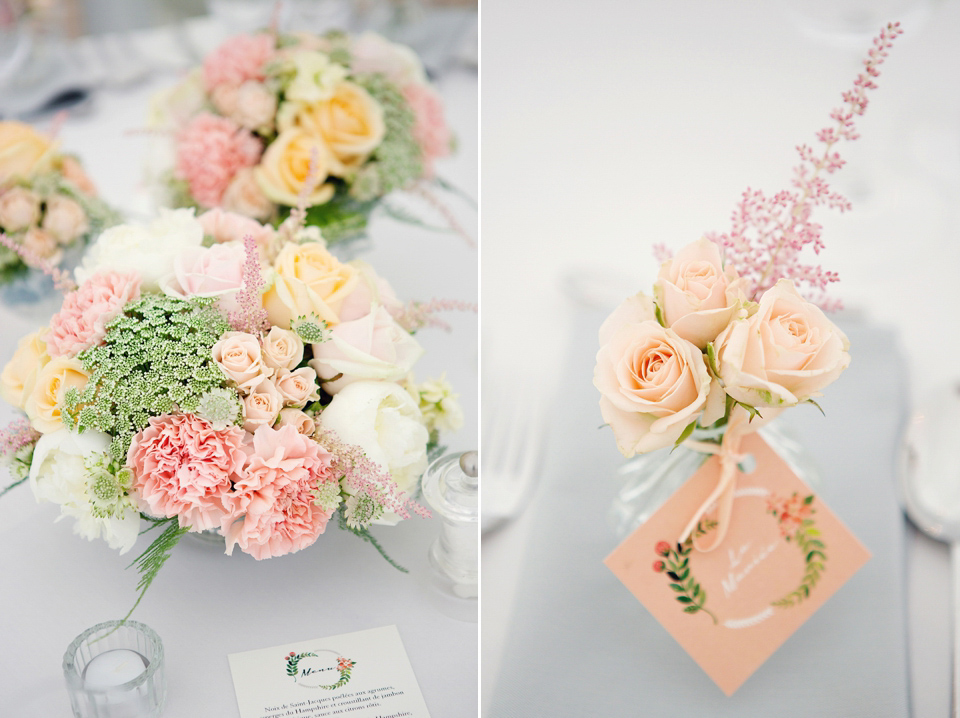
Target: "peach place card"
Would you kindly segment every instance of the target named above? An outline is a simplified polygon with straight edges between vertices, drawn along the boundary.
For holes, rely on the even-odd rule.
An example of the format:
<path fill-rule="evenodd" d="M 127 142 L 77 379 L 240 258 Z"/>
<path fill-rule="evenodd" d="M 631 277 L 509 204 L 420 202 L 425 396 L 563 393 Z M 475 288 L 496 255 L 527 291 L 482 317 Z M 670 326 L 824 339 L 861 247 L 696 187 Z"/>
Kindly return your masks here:
<path fill-rule="evenodd" d="M 347 715 L 359 718 L 429 718 L 429 714 L 396 626 L 389 626 L 228 655 L 241 718 L 318 718 Z"/>
<path fill-rule="evenodd" d="M 754 457 L 754 471 L 739 474 L 728 532 L 719 547 L 700 553 L 689 538 L 682 546 L 676 543 L 686 524 L 717 484 L 720 472 L 718 457 L 712 457 L 644 524 L 609 554 L 604 562 L 727 695 L 731 695 L 796 630 L 869 559 L 869 553 L 833 513 L 756 433 L 743 438 L 742 451 Z M 694 532 L 704 536 L 717 528 L 709 512 Z"/>

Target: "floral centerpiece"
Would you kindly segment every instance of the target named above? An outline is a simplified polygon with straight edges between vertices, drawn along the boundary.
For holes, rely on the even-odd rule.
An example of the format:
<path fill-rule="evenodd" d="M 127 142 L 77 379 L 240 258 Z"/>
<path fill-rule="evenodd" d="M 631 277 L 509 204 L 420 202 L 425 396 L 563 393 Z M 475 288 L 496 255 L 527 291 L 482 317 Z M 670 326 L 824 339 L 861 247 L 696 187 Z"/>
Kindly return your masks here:
<path fill-rule="evenodd" d="M 834 147 L 839 141 L 857 139 L 854 118 L 867 110 L 867 95 L 894 39 L 901 33 L 898 23 L 889 25 L 879 35 L 852 89 L 843 94 L 844 105 L 831 112 L 832 125 L 818 132 L 819 152 L 806 144 L 798 147 L 801 163 L 794 169 L 793 188 L 770 196 L 748 188 L 733 215 L 733 228 L 725 234 L 711 233 L 672 256 L 662 245 L 656 248 L 662 262 L 651 296 L 640 293 L 621 304 L 602 325 L 593 383 L 601 393 L 600 410 L 625 457 L 681 445 L 706 454 L 719 454 L 722 468 L 720 483 L 691 521 L 678 541 L 685 541 L 714 502 L 719 501 L 720 525 L 706 551 L 720 543 L 724 536 L 739 460 L 739 439 L 788 408 L 815 401 L 850 364 L 848 338 L 823 312 L 840 304 L 826 297 L 826 287 L 839 279 L 836 274 L 802 261 L 801 251 L 809 247 L 818 253 L 822 248 L 821 227 L 810 219 L 814 208 L 823 205 L 845 211 L 851 207 L 847 199 L 830 189 L 826 178 L 845 164 Z"/>
<path fill-rule="evenodd" d="M 59 504 L 61 515 L 75 518 L 74 531 L 88 539 L 100 537 L 122 553 L 130 550 L 145 526 L 162 531 L 138 560 L 144 591 L 179 538 L 186 532 L 221 531 L 229 555 L 236 547 L 260 560 L 298 551 L 315 543 L 332 520 L 378 546 L 367 530 L 372 523 L 391 524 L 426 511 L 413 501 L 430 452 L 438 449 L 439 431 L 457 427 L 463 418 L 450 387 L 442 378 L 416 386 L 410 372 L 423 351 L 412 333 L 430 322 L 428 306 L 400 303 L 387 281 L 365 262 L 341 263 L 320 242 L 302 239 L 303 227 L 286 225 L 282 232 L 216 208 L 195 219 L 193 209 L 164 210 L 151 225 L 117 225 L 100 235 L 76 271 L 77 281 L 48 325 L 24 338 L 0 376 L 0 394 L 26 415 L 0 435 L 0 447 L 18 484 L 27 481 L 38 500 Z"/>
<path fill-rule="evenodd" d="M 0 121 L 0 231 L 0 284 L 5 284 L 43 265 L 56 266 L 61 264 L 66 253 L 75 249 L 78 255 L 87 241 L 118 220 L 116 213 L 97 197 L 96 189 L 76 157 L 61 153 L 56 141 L 39 133 L 27 124 Z"/>
<path fill-rule="evenodd" d="M 224 42 L 178 85 L 156 99 L 151 124 L 155 129 L 170 132 L 174 139 L 173 168 L 161 174 L 172 206 L 223 209 L 277 225 L 303 197 L 307 202 L 306 224 L 319 227 L 330 243 L 361 234 L 373 209 L 380 205 L 399 218 L 418 221 L 406 211 L 382 203 L 385 196 L 396 190 L 415 189 L 450 218 L 424 184 L 429 179 L 446 186 L 434 174 L 434 161 L 450 153 L 454 143 L 439 94 L 427 80 L 422 64 L 413 51 L 369 32 L 355 37 L 334 31 L 323 36 L 269 32 L 235 36 Z"/>

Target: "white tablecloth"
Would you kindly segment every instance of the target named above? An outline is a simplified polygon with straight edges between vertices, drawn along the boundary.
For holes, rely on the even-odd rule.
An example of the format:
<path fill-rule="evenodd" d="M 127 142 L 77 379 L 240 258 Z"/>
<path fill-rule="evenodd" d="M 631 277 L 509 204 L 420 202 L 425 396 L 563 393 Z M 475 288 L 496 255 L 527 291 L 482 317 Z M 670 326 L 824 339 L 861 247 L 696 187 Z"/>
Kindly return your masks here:
<path fill-rule="evenodd" d="M 511 368 L 535 366 L 543 391 L 563 395 L 558 376 L 571 330 L 562 290 L 571 277 L 596 290 L 597 301 L 608 304 L 651 286 L 657 270 L 649 248 L 658 241 L 677 249 L 710 229 L 724 230 L 742 190 L 749 186 L 772 192 L 787 186 L 798 142 L 812 142 L 858 71 L 860 52 L 819 43 L 803 35 L 785 10 L 802 2 L 658 2 L 503 0 L 484 3 L 483 180 L 484 385 Z M 954 330 L 960 293 L 957 199 L 960 194 L 960 44 L 960 3 L 934 2 L 925 23 L 908 23 L 882 72 L 865 117 L 858 122 L 863 138 L 839 149 L 851 164 L 837 175 L 837 187 L 853 195 L 852 213 L 818 212 L 826 246 L 818 261 L 842 276 L 834 294 L 872 320 L 897 327 L 906 354 L 913 397 L 938 390 L 959 378 L 960 334 Z M 947 552 L 939 544 L 911 534 L 908 540 L 907 580 L 913 713 L 920 718 L 947 715 L 950 697 L 950 585 Z M 505 661 L 502 652 L 530 526 L 529 516 L 483 543 L 483 694 L 485 705 Z M 575 338 L 595 346 L 595 333 Z"/>
<path fill-rule="evenodd" d="M 242 554 L 227 558 L 214 548 L 184 539 L 132 617 L 155 628 L 165 644 L 169 718 L 238 715 L 226 655 L 232 653 L 392 624 L 397 625 L 431 715 L 445 718 L 477 715 L 478 624 L 453 620 L 438 609 L 424 585 L 427 574 L 426 551 L 439 530 L 439 521 L 414 519 L 395 528 L 378 527 L 373 532 L 398 562 L 412 569 L 410 575 L 401 574 L 384 562 L 372 547 L 333 527 L 309 550 L 259 563 Z M 135 600 L 136 571 L 123 569 L 147 543 L 143 537 L 129 556 L 120 557 L 102 542 L 89 543 L 71 534 L 71 520 L 55 523 L 56 506 L 35 503 L 28 486 L 21 486 L 0 500 L 0 690 L 0 714 L 21 717 L 70 715 L 61 668 L 62 653 L 74 637 L 94 623 L 123 616 Z M 127 132 L 143 127 L 150 94 L 175 78 L 163 74 L 134 89 L 99 93 L 93 114 L 68 121 L 60 134 L 65 148 L 80 155 L 104 197 L 122 209 L 143 211 L 142 160 L 147 147 L 144 137 Z M 365 258 L 375 265 L 403 298 L 477 300 L 477 252 L 454 234 L 429 233 L 382 218 L 370 227 L 375 247 Z M 416 368 L 419 380 L 445 371 L 461 397 L 466 425 L 445 440 L 451 452 L 477 448 L 477 316 L 467 313 L 445 315 L 454 331 L 425 330 L 417 335 L 427 352 Z M 478 195 L 477 75 L 471 71 L 453 69 L 438 82 L 459 141 L 458 156 L 438 164 L 438 172 L 474 198 Z M 46 321 L 0 307 L 0 363 L 10 359 L 19 337 Z M 476 234 L 476 212 L 451 200 L 459 220 Z M 5 406 L 0 412 L 3 425 L 15 415 Z"/>

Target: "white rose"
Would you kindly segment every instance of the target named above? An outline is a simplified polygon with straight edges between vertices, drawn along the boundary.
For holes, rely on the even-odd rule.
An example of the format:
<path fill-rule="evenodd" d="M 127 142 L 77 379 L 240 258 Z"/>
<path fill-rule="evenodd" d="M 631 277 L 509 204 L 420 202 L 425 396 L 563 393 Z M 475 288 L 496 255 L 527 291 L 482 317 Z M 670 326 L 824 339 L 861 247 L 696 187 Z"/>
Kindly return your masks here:
<path fill-rule="evenodd" d="M 98 453 L 105 453 L 112 441 L 108 435 L 90 429 L 79 435 L 64 428 L 42 436 L 36 445 L 29 474 L 29 482 L 37 501 L 48 501 L 61 505 L 61 515 L 75 518 L 74 532 L 88 540 L 103 537 L 111 547 L 125 554 L 135 544 L 140 530 L 139 513 L 128 498 L 120 501 L 121 509 L 102 517 L 95 516 L 90 498 L 90 476 L 84 459 Z"/>
<path fill-rule="evenodd" d="M 429 439 L 418 405 L 407 392 L 397 384 L 390 382 L 358 381 L 344 388 L 321 413 L 318 419 L 320 429 L 335 432 L 341 441 L 359 446 L 370 460 L 376 463 L 390 474 L 400 490 L 408 494 L 413 492 L 427 464 L 426 447 Z M 399 517 L 388 511 L 377 523 L 392 525 L 399 521 Z"/>
<path fill-rule="evenodd" d="M 398 381 L 407 375 L 423 353 L 423 349 L 410 333 L 401 327 L 383 307 L 378 307 L 373 311 L 359 319 L 338 324 L 330 332 L 330 337 L 327 341 L 312 345 L 314 358 L 309 362 L 322 380 L 323 389 L 333 395 L 352 382 L 364 380 Z"/>
<path fill-rule="evenodd" d="M 412 83 L 426 84 L 426 76 L 420 58 L 409 47 L 391 42 L 383 36 L 373 32 L 368 31 L 354 37 L 350 44 L 351 66 L 353 73 L 382 73 L 400 86 Z"/>
<path fill-rule="evenodd" d="M 175 260 L 179 253 L 188 248 L 201 246 L 204 234 L 203 228 L 193 215 L 191 210 L 161 210 L 160 215 L 149 227 L 130 224 L 119 225 L 106 230 L 88 250 L 81 265 L 75 271 L 76 281 L 81 284 L 98 272 L 105 271 L 136 272 L 141 278 L 141 290 L 148 292 L 159 292 L 161 279 L 174 273 Z"/>

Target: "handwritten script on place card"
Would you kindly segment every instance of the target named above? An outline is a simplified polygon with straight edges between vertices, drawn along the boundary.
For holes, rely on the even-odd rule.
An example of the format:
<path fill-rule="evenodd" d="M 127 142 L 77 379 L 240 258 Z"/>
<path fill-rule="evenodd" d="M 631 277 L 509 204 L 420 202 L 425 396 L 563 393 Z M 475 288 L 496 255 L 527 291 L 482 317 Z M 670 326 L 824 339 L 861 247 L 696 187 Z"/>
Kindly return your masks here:
<path fill-rule="evenodd" d="M 719 459 L 712 457 L 643 525 L 618 546 L 604 562 L 617 577 L 671 634 L 726 694 L 730 695 L 861 567 L 870 554 L 822 501 L 792 471 L 759 435 L 745 437 L 742 449 L 755 457 L 756 469 L 739 476 L 728 533 L 719 547 L 709 552 L 698 552 L 689 540 L 681 545 L 675 542 L 689 518 L 712 491 L 719 477 Z M 709 513 L 694 532 L 704 537 L 717 527 Z"/>
<path fill-rule="evenodd" d="M 348 716 L 362 718 L 429 718 L 429 714 L 396 627 L 390 626 L 364 631 L 228 655 L 241 718 L 324 718 L 328 716 Z"/>

